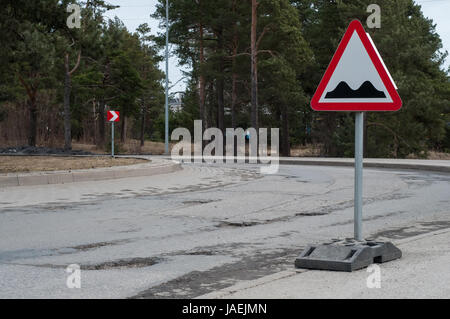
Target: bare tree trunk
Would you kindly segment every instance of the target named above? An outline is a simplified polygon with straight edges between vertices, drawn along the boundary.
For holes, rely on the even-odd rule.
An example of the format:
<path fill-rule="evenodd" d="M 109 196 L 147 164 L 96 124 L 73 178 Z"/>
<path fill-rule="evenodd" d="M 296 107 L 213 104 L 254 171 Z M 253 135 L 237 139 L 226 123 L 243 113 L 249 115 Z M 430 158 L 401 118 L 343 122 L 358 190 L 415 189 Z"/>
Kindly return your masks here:
<path fill-rule="evenodd" d="M 121 143 L 125 143 L 126 139 L 126 133 L 127 127 L 126 127 L 127 122 L 127 118 L 128 117 L 124 116 L 123 117 L 121 128 Z"/>
<path fill-rule="evenodd" d="M 207 95 L 209 99 L 209 103 L 210 105 L 214 105 L 215 101 L 214 88 L 214 81 L 213 83 L 212 81 L 208 83 L 208 87 L 204 89 L 206 89 L 209 93 Z M 210 107 L 207 109 L 205 109 L 206 117 L 206 122 L 207 120 L 206 127 L 210 127 L 210 123 L 212 123 L 214 118 L 214 108 Z"/>
<path fill-rule="evenodd" d="M 30 126 L 28 142 L 29 146 L 33 146 L 34 147 L 36 146 L 37 132 L 37 109 L 36 100 L 34 96 L 33 98 L 29 100 L 30 121 Z"/>
<path fill-rule="evenodd" d="M 237 27 L 236 23 L 234 27 L 233 42 L 233 47 L 232 68 L 232 90 L 231 109 L 232 127 L 236 129 L 236 108 L 237 96 L 237 92 L 236 88 L 238 75 L 237 76 L 236 69 L 236 59 L 238 48 L 238 38 Z M 234 0 L 233 5 L 233 12 L 236 12 L 236 0 Z"/>
<path fill-rule="evenodd" d="M 219 54 L 218 75 L 216 86 L 217 92 L 217 99 L 218 109 L 217 120 L 218 128 L 224 133 L 224 74 L 223 76 L 224 70 L 224 60 L 223 55 L 224 45 L 223 32 L 223 28 L 221 27 L 218 33 Z"/>
<path fill-rule="evenodd" d="M 150 137 L 151 138 L 153 134 L 154 128 L 154 123 L 152 119 L 151 119 L 152 117 L 150 116 L 150 120 L 148 122 L 148 128 L 147 130 L 148 134 Z"/>
<path fill-rule="evenodd" d="M 105 142 L 105 102 L 103 98 L 99 100 L 99 112 L 98 121 L 99 133 L 98 146 L 103 146 Z"/>
<path fill-rule="evenodd" d="M 235 130 L 237 125 L 236 120 L 236 112 L 235 107 L 236 109 L 237 94 L 236 90 L 237 78 L 238 77 L 234 70 L 235 70 L 235 57 L 233 57 L 233 65 L 232 86 L 232 92 L 231 107 L 232 127 Z M 233 141 L 234 146 L 233 155 L 237 157 L 237 151 L 238 145 L 237 147 L 237 142 Z M 237 52 L 237 45 L 234 49 L 233 55 L 235 56 Z M 232 138 L 236 140 L 235 136 Z"/>
<path fill-rule="evenodd" d="M 71 84 L 71 79 L 68 68 L 68 54 L 66 54 L 66 68 L 64 86 L 64 149 L 69 152 L 72 148 L 71 125 L 71 111 L 70 106 Z"/>
<path fill-rule="evenodd" d="M 223 133 L 224 131 L 224 79 L 222 78 L 218 78 L 220 79 L 217 79 L 217 96 L 218 108 L 217 121 L 218 127 Z M 221 67 L 218 69 L 222 72 L 223 72 L 223 68 Z"/>
<path fill-rule="evenodd" d="M 93 103 L 93 125 L 94 123 L 93 137 L 94 145 L 97 145 L 98 141 L 98 132 L 97 125 L 98 127 L 97 118 L 97 111 L 96 106 L 98 102 L 94 99 L 92 103 Z"/>
<path fill-rule="evenodd" d="M 65 58 L 65 71 L 64 94 L 64 140 L 65 138 L 64 149 L 69 152 L 72 148 L 71 124 L 71 119 L 70 98 L 72 85 L 71 82 L 71 75 L 75 72 L 79 65 L 81 57 L 81 52 L 79 52 L 78 57 L 76 64 L 72 70 L 70 70 L 69 65 L 69 55 L 70 54 L 66 53 Z"/>
<path fill-rule="evenodd" d="M 336 156 L 338 150 L 333 142 L 333 133 L 336 129 L 337 125 L 337 121 L 336 123 L 337 117 L 336 112 L 329 112 L 331 113 L 326 113 L 323 118 L 324 118 L 324 121 L 322 129 L 320 130 L 322 135 L 322 139 L 324 142 L 324 154 L 322 155 L 329 156 Z"/>
<path fill-rule="evenodd" d="M 258 3 L 256 0 L 252 0 L 252 8 L 251 31 L 251 123 L 254 128 L 258 131 L 259 130 L 258 123 L 258 87 L 257 83 L 258 79 L 257 74 L 257 16 L 257 9 Z"/>
<path fill-rule="evenodd" d="M 205 107 L 205 78 L 203 74 L 202 68 L 204 64 L 204 51 L 203 34 L 204 36 L 203 26 L 202 22 L 200 22 L 199 27 L 200 36 L 200 40 L 199 57 L 200 63 L 199 92 L 199 109 L 200 117 L 202 121 L 203 128 L 204 130 L 207 126 Z M 200 2 L 199 0 L 199 4 L 200 6 Z"/>
<path fill-rule="evenodd" d="M 237 124 L 236 114 L 237 90 L 236 91 L 237 77 L 238 77 L 236 73 L 233 73 L 232 78 L 232 95 L 231 106 L 232 126 L 234 128 L 236 128 Z"/>
<path fill-rule="evenodd" d="M 142 111 L 141 124 L 140 141 L 140 146 L 143 147 L 145 143 L 145 128 L 146 114 L 145 99 L 143 102 Z"/>
<path fill-rule="evenodd" d="M 290 152 L 289 133 L 289 126 L 287 110 L 287 106 L 283 104 L 282 109 L 282 155 L 288 157 L 290 156 Z"/>
<path fill-rule="evenodd" d="M 105 127 L 106 121 L 105 115 L 106 111 L 106 100 L 105 96 L 102 96 L 99 101 L 99 134 L 100 136 L 99 141 L 100 145 L 98 146 L 103 147 L 106 141 Z M 102 83 L 102 89 L 105 89 L 105 87 L 110 77 L 110 63 L 109 59 L 107 59 L 104 70 L 103 78 Z"/>
<path fill-rule="evenodd" d="M 27 84 L 20 74 L 18 76 L 19 80 L 26 91 L 28 96 L 28 108 L 30 113 L 29 118 L 28 146 L 36 146 L 37 128 L 37 107 L 36 102 L 37 90 L 37 86 L 29 85 Z"/>

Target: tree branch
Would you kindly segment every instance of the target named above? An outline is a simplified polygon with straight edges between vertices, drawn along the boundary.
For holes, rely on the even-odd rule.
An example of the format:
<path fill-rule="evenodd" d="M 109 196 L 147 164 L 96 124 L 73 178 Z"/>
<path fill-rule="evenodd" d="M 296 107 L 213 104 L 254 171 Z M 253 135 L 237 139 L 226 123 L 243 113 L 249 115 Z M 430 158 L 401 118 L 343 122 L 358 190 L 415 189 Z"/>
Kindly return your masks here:
<path fill-rule="evenodd" d="M 89 60 L 92 62 L 93 62 L 101 66 L 103 66 L 103 64 L 102 64 L 96 60 L 90 57 L 86 56 L 82 56 L 81 58 Z"/>
<path fill-rule="evenodd" d="M 65 55 L 64 62 L 66 72 L 69 73 L 69 55 L 66 51 Z"/>
<path fill-rule="evenodd" d="M 273 57 L 274 57 L 277 55 L 273 52 L 275 51 L 269 50 L 258 50 L 256 54 L 259 55 L 257 54 L 264 53 L 268 53 Z"/>
<path fill-rule="evenodd" d="M 27 96 L 28 95 L 30 99 L 33 99 L 34 95 L 30 87 L 24 80 L 20 74 L 18 75 L 19 79 L 19 80 L 24 87 L 27 92 Z"/>
<path fill-rule="evenodd" d="M 245 55 L 250 56 L 251 56 L 251 54 L 246 52 L 242 52 L 244 53 L 240 53 L 232 55 L 227 56 L 227 58 L 231 58 Z"/>
<path fill-rule="evenodd" d="M 261 41 L 266 32 L 270 30 L 271 26 L 270 25 L 266 25 L 263 30 L 259 37 L 258 38 L 257 42 L 256 43 L 256 49 L 258 49 Z"/>
<path fill-rule="evenodd" d="M 69 75 L 72 75 L 76 70 L 79 67 L 80 63 L 81 55 L 81 51 L 79 51 L 76 64 L 73 69 L 69 72 Z"/>

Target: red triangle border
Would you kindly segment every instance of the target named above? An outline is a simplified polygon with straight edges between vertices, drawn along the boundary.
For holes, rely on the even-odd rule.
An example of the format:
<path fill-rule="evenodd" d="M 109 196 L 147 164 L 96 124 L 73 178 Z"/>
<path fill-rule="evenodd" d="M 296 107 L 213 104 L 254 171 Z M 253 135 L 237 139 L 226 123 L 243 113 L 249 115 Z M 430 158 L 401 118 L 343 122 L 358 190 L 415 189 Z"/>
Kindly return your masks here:
<path fill-rule="evenodd" d="M 313 110 L 320 111 L 396 111 L 400 109 L 402 105 L 402 102 L 400 97 L 376 52 L 369 39 L 360 21 L 358 20 L 353 20 L 350 24 L 339 45 L 321 81 L 311 101 L 311 106 Z M 370 58 L 381 78 L 393 102 L 347 102 L 343 103 L 331 102 L 319 102 L 320 99 L 346 48 L 355 30 L 358 34 Z"/>

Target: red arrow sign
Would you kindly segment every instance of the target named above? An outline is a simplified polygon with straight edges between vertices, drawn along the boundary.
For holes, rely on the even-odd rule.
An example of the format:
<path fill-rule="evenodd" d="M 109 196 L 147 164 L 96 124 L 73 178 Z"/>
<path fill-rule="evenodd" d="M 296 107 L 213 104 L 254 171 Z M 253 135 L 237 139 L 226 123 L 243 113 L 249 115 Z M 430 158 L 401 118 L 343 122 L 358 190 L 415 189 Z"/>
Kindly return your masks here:
<path fill-rule="evenodd" d="M 395 111 L 401 108 L 402 102 L 396 90 L 396 86 L 391 77 L 369 35 L 365 32 L 361 22 L 357 20 L 353 20 L 350 24 L 339 45 L 311 101 L 312 108 L 317 111 Z"/>
<path fill-rule="evenodd" d="M 120 112 L 116 111 L 108 111 L 107 116 L 107 121 L 112 122 L 119 122 L 120 118 Z"/>

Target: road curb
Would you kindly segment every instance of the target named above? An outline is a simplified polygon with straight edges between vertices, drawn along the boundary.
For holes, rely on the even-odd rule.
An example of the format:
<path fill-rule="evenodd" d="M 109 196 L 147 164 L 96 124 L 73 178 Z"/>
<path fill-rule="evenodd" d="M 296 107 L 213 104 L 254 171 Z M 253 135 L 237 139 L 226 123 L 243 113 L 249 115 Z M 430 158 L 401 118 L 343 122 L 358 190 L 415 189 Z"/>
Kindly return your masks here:
<path fill-rule="evenodd" d="M 368 158 L 363 160 L 363 167 L 368 168 L 381 168 L 390 169 L 413 170 L 433 171 L 438 172 L 450 173 L 450 160 L 427 160 L 405 159 L 384 159 Z M 309 157 L 278 157 L 280 158 L 270 157 L 258 157 L 258 163 L 267 163 L 276 164 L 278 160 L 278 165 L 299 165 L 322 166 L 354 167 L 354 158 L 323 158 L 317 157 L 318 158 Z M 149 158 L 163 158 L 167 160 L 171 158 L 164 156 L 149 156 Z M 197 157 L 186 157 L 187 162 L 194 161 Z M 204 157 L 200 159 L 204 161 Z"/>
<path fill-rule="evenodd" d="M 421 170 L 443 172 L 450 173 L 450 160 L 447 165 L 442 165 L 440 160 L 438 164 L 431 161 L 428 163 L 422 163 L 425 161 L 414 163 L 415 160 L 406 160 L 409 162 L 402 162 L 402 160 L 391 160 L 390 162 L 384 161 L 378 161 L 374 159 L 363 160 L 363 166 L 369 168 L 386 168 L 391 169 L 414 170 Z M 354 161 L 351 159 L 334 159 L 330 160 L 324 159 L 314 159 L 292 158 L 279 158 L 279 164 L 284 165 L 303 165 L 326 166 L 335 166 L 354 167 Z"/>
<path fill-rule="evenodd" d="M 17 173 L 0 175 L 0 188 L 18 186 L 29 186 L 55 184 L 63 184 L 79 182 L 96 181 L 145 176 L 150 176 L 174 172 L 182 169 L 181 164 L 161 159 L 154 159 L 148 163 L 134 165 L 103 168 L 89 169 L 66 171 L 43 172 L 23 173 Z"/>

